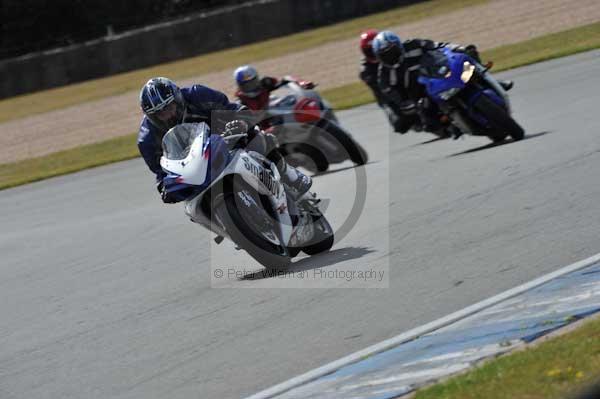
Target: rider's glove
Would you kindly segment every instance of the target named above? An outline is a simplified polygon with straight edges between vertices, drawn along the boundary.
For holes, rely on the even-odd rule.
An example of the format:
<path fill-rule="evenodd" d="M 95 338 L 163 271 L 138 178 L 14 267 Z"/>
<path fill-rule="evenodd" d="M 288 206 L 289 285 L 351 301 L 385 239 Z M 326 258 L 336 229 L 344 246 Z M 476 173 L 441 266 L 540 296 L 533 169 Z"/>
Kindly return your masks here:
<path fill-rule="evenodd" d="M 310 90 L 316 87 L 316 85 L 314 82 L 310 81 L 300 81 L 299 84 L 303 89 Z"/>
<path fill-rule="evenodd" d="M 247 136 L 249 128 L 248 123 L 242 120 L 233 120 L 225 124 L 224 130 L 221 136 L 226 139 L 229 138 Z"/>
<path fill-rule="evenodd" d="M 162 179 L 156 182 L 156 188 L 158 192 L 162 197 L 162 194 L 164 186 Z"/>
<path fill-rule="evenodd" d="M 430 104 L 431 106 L 429 99 L 426 97 L 422 97 L 424 98 L 420 98 L 417 102 L 417 107 L 418 111 L 422 111 L 430 108 Z"/>
<path fill-rule="evenodd" d="M 464 53 L 475 59 L 478 63 L 481 63 L 481 60 L 480 55 L 476 46 L 472 44 L 465 46 L 453 44 L 448 44 L 448 47 L 453 51 Z"/>
<path fill-rule="evenodd" d="M 170 204 L 178 202 L 180 201 L 171 194 L 172 193 L 167 192 L 167 190 L 163 188 L 161 192 L 161 197 L 163 202 L 169 204 Z"/>
<path fill-rule="evenodd" d="M 175 198 L 169 193 L 167 191 L 164 186 L 163 180 L 162 179 L 158 180 L 157 179 L 156 188 L 160 195 L 163 202 L 166 203 L 175 203 L 180 201 Z"/>

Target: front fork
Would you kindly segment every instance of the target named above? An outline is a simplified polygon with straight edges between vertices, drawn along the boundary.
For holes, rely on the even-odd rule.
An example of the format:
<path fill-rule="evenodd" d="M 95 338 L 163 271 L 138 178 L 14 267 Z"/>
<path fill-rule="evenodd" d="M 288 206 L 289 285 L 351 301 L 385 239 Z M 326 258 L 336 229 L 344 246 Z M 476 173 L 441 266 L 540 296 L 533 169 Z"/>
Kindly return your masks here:
<path fill-rule="evenodd" d="M 443 103 L 439 103 L 440 109 L 444 115 L 448 115 L 450 119 L 450 123 L 460 130 L 464 134 L 474 134 L 475 130 L 471 123 L 463 116 L 463 112 L 467 112 L 466 111 L 465 105 L 463 100 L 458 98 L 454 98 L 447 102 Z"/>
<path fill-rule="evenodd" d="M 477 135 L 477 130 L 469 120 L 469 119 L 464 116 L 463 112 L 468 112 L 468 107 L 464 99 L 460 98 L 460 92 L 459 95 L 452 99 L 449 103 L 441 104 L 440 109 L 446 114 L 450 116 L 452 123 L 464 133 L 468 133 L 473 135 Z M 488 71 L 485 67 L 478 63 L 476 65 L 479 78 L 489 85 L 494 92 L 501 96 L 505 104 L 507 111 L 510 115 L 512 111 L 507 92 L 502 87 L 499 83 Z M 481 91 L 485 90 L 485 87 L 477 87 Z"/>
<path fill-rule="evenodd" d="M 478 73 L 483 79 L 498 95 L 502 97 L 502 98 L 505 103 L 508 114 L 512 116 L 512 111 L 511 106 L 507 92 L 506 92 L 495 78 L 489 73 L 487 68 L 477 63 L 476 66 Z"/>
<path fill-rule="evenodd" d="M 449 114 L 452 122 L 461 132 L 473 135 L 474 134 L 474 130 L 469 122 L 464 118 L 459 109 L 454 108 Z"/>

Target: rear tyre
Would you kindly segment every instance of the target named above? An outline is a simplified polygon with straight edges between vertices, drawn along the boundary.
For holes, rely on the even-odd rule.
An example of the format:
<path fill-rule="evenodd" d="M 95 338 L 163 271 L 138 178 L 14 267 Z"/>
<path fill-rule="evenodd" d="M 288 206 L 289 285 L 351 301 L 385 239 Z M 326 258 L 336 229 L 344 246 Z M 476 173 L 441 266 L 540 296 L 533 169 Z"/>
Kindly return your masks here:
<path fill-rule="evenodd" d="M 291 257 L 285 245 L 281 245 L 281 240 L 276 223 L 266 210 L 252 205 L 247 205 L 250 199 L 260 206 L 261 202 L 256 192 L 249 186 L 238 178 L 233 178 L 226 181 L 223 200 L 215 209 L 217 216 L 232 240 L 263 266 L 269 269 L 281 269 L 287 267 L 291 261 Z"/>
<path fill-rule="evenodd" d="M 487 119 L 491 125 L 494 132 L 488 135 L 495 142 L 503 141 L 508 134 L 516 141 L 520 140 L 524 138 L 525 133 L 522 127 L 507 113 L 506 109 L 497 104 L 485 95 L 481 95 L 474 105 L 475 109 Z"/>
<path fill-rule="evenodd" d="M 282 146 L 286 155 L 290 155 L 290 164 L 295 167 L 299 166 L 304 167 L 312 172 L 323 172 L 327 170 L 330 164 L 324 154 L 318 149 L 311 145 L 304 143 L 297 143 L 299 144 L 287 145 Z M 303 160 L 298 161 L 298 157 L 293 155 L 298 153 L 305 157 L 310 159 Z"/>

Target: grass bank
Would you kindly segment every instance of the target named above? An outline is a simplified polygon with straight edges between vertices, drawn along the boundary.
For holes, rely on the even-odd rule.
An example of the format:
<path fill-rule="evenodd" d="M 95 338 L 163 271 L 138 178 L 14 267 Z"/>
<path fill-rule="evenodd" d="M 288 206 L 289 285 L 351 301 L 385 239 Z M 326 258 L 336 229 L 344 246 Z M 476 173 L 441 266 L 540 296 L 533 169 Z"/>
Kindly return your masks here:
<path fill-rule="evenodd" d="M 16 162 L 0 165 L 0 190 L 25 184 L 98 166 L 134 158 L 140 156 L 136 145 L 136 135 L 132 134 L 97 143 L 81 146 L 75 148 L 54 153 L 44 156 Z"/>
<path fill-rule="evenodd" d="M 511 399 L 516 398 L 541 399 L 566 398 L 589 383 L 600 378 L 600 319 L 596 318 L 577 329 L 564 335 L 549 340 L 531 348 L 492 360 L 465 374 L 452 378 L 445 382 L 417 392 L 415 399 Z"/>
<path fill-rule="evenodd" d="M 0 165 L 0 189 L 6 188 L 109 163 L 130 159 L 139 156 L 136 145 L 135 135 L 129 135 L 64 151 L 33 159 Z M 549 59 L 573 54 L 593 49 L 600 48 L 600 23 L 593 24 L 541 37 L 524 42 L 500 47 L 484 52 L 482 57 L 486 60 L 494 60 L 496 64 L 496 71 L 522 66 Z M 327 90 L 322 93 L 338 110 L 373 102 L 373 97 L 364 84 L 358 82 L 337 88 Z"/>
<path fill-rule="evenodd" d="M 167 76 L 174 79 L 180 79 L 228 69 L 257 60 L 264 60 L 307 49 L 330 42 L 355 37 L 366 27 L 376 27 L 383 28 L 447 13 L 462 8 L 484 3 L 489 0 L 432 0 L 350 20 L 329 26 L 239 47 L 137 70 L 112 76 L 11 98 L 0 101 L 0 122 L 16 119 L 35 113 L 42 113 L 138 89 L 147 81 L 149 76 Z"/>

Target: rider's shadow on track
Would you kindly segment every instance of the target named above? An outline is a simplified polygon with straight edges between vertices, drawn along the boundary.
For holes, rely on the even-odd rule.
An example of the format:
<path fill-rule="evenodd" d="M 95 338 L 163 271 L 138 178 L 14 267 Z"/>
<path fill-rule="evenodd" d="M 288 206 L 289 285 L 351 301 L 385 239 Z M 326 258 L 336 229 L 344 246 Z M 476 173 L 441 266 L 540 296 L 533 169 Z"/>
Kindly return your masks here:
<path fill-rule="evenodd" d="M 291 273 L 295 273 L 309 270 L 329 267 L 342 262 L 360 258 L 376 251 L 365 247 L 346 247 L 336 249 L 317 255 L 305 257 L 287 267 L 284 271 Z M 259 280 L 267 278 L 277 277 L 276 273 L 265 273 L 263 269 L 247 274 L 237 280 Z"/>
<path fill-rule="evenodd" d="M 495 143 L 493 142 L 485 145 L 460 152 L 449 155 L 445 158 L 450 158 L 480 151 L 500 146 L 516 142 L 510 139 Z M 520 141 L 524 141 L 526 140 L 535 138 L 551 133 L 551 131 L 543 131 L 541 132 L 527 135 Z"/>

